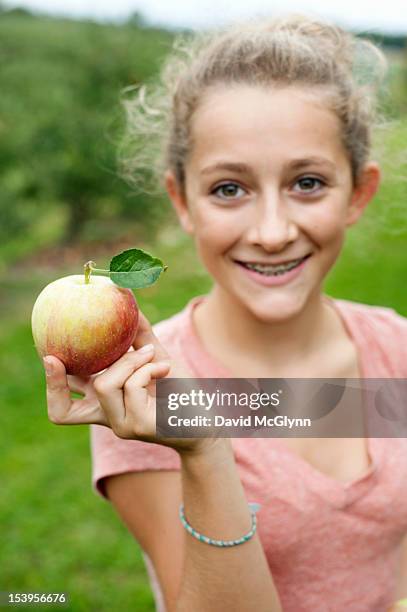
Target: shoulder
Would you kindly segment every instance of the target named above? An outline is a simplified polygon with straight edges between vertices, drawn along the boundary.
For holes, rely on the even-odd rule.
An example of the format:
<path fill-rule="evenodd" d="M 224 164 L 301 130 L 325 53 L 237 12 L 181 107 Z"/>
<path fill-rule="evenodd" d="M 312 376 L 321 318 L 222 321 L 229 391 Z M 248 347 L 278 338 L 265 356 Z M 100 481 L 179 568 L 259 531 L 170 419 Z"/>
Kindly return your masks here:
<path fill-rule="evenodd" d="M 358 336 L 359 341 L 370 354 L 372 360 L 376 358 L 388 366 L 390 376 L 406 376 L 407 350 L 407 318 L 400 314 L 394 309 L 389 307 L 366 304 L 347 300 L 335 299 L 335 303 L 345 317 L 353 334 Z"/>
<path fill-rule="evenodd" d="M 195 305 L 201 298 L 200 296 L 190 300 L 181 311 L 153 325 L 153 332 L 160 342 L 171 358 L 173 365 L 168 377 L 188 378 L 193 375 L 193 367 L 191 371 L 191 345 L 193 344 L 194 334 L 192 320 L 192 311 Z"/>
<path fill-rule="evenodd" d="M 172 340 L 175 338 L 179 337 L 180 333 L 189 333 L 191 325 L 192 313 L 195 306 L 205 299 L 206 295 L 199 295 L 190 299 L 182 309 L 182 310 L 169 317 L 154 324 L 153 327 L 154 332 L 161 341 Z"/>
<path fill-rule="evenodd" d="M 153 325 L 152 328 L 155 335 L 159 338 L 160 342 L 165 342 L 172 341 L 173 339 L 178 337 L 181 330 L 185 329 L 187 322 L 188 317 L 186 312 L 187 308 L 184 308 L 183 310 L 166 319 L 160 321 Z"/>
<path fill-rule="evenodd" d="M 372 305 L 340 299 L 334 301 L 356 321 L 362 325 L 376 331 L 407 334 L 407 318 L 398 313 L 395 309 L 389 307 Z"/>
<path fill-rule="evenodd" d="M 203 300 L 205 296 L 196 296 L 187 303 L 182 310 L 168 318 L 160 321 L 153 325 L 153 331 L 162 345 L 164 346 L 169 353 L 175 357 L 183 357 L 191 342 L 191 338 L 194 336 L 192 320 L 192 313 L 195 306 Z"/>
<path fill-rule="evenodd" d="M 185 358 L 185 336 L 188 332 L 188 321 L 189 319 L 187 309 L 187 307 L 180 312 L 168 318 L 157 323 L 152 327 L 154 335 L 157 337 L 160 343 L 175 361 L 183 363 Z"/>

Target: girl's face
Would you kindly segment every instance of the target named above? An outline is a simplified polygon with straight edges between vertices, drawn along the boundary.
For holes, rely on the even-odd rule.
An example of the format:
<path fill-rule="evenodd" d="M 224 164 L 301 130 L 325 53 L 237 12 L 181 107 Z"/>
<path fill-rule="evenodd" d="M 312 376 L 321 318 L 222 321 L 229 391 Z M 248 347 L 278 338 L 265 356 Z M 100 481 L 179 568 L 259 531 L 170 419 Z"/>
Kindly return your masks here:
<path fill-rule="evenodd" d="M 346 227 L 355 223 L 377 189 L 380 173 L 374 161 L 366 165 L 359 188 L 353 190 L 350 163 L 341 141 L 340 124 L 336 115 L 303 90 L 296 88 L 276 89 L 240 85 L 212 88 L 206 95 L 193 117 L 193 148 L 186 167 L 186 200 L 180 196 L 171 173 L 167 173 L 167 188 L 185 230 L 193 234 L 203 263 L 218 285 L 260 320 L 270 322 L 289 318 L 303 309 L 309 299 L 321 291 L 321 284 L 336 260 L 343 244 Z"/>

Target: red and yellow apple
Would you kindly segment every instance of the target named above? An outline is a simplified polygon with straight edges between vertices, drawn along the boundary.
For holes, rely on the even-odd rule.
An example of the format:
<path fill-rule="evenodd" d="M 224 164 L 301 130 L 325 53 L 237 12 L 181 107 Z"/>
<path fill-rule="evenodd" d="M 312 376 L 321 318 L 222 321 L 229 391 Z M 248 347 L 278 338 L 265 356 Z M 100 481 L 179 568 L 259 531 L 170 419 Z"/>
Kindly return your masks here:
<path fill-rule="evenodd" d="M 53 355 L 63 362 L 67 373 L 84 376 L 99 372 L 108 367 L 118 359 L 130 348 L 136 333 L 139 319 L 137 303 L 132 291 L 118 286 L 107 276 L 91 276 L 87 279 L 84 275 L 71 275 L 56 280 L 47 285 L 39 295 L 33 307 L 31 323 L 34 342 L 39 356 Z"/>

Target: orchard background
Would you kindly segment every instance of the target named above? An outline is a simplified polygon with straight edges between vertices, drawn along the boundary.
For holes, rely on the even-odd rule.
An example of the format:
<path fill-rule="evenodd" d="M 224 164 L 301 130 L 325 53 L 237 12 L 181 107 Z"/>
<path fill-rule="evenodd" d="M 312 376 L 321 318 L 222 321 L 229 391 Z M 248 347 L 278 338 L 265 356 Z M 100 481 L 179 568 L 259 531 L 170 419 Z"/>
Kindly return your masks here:
<path fill-rule="evenodd" d="M 121 89 L 153 78 L 172 43 L 174 32 L 152 27 L 138 13 L 121 26 L 32 15 L 23 9 L 8 11 L 0 7 L 0 361 L 0 462 L 1 484 L 0 507 L 0 591 L 70 593 L 70 611 L 136 610 L 142 612 L 155 610 L 139 548 L 108 505 L 91 490 L 88 427 L 57 428 L 46 420 L 44 371 L 34 348 L 29 321 L 33 304 L 42 287 L 60 276 L 81 273 L 83 263 L 92 258 L 99 268 L 107 268 L 110 257 L 127 247 L 142 247 L 165 261 L 169 269 L 156 285 L 135 293 L 141 307 L 152 323 L 178 312 L 193 295 L 207 292 L 211 284 L 193 251 L 191 240 L 180 231 L 167 198 L 134 194 L 118 175 L 115 157 L 124 122 L 119 99 Z M 391 126 L 386 136 L 378 135 L 377 143 L 384 174 L 382 188 L 360 223 L 350 230 L 342 257 L 330 275 L 325 288 L 329 295 L 391 307 L 407 317 L 407 205 L 406 151 L 407 133 L 407 45 L 405 37 L 368 34 L 381 44 L 390 61 L 389 98 L 382 103 Z"/>

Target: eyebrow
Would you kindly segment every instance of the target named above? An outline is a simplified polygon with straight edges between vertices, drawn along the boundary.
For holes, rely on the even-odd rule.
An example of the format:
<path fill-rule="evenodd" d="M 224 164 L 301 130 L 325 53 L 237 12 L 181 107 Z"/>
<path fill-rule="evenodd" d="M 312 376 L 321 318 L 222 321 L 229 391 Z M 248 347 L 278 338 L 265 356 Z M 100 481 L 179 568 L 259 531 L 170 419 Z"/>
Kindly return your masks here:
<path fill-rule="evenodd" d="M 253 170 L 248 164 L 225 161 L 221 160 L 209 166 L 208 166 L 201 171 L 202 176 L 203 175 L 209 174 L 217 170 L 227 170 L 239 173 L 249 173 Z M 313 156 L 315 157 L 294 159 L 287 165 L 288 169 L 298 169 L 312 165 L 317 165 L 326 166 L 332 169 L 335 169 L 335 164 L 325 158 Z"/>

